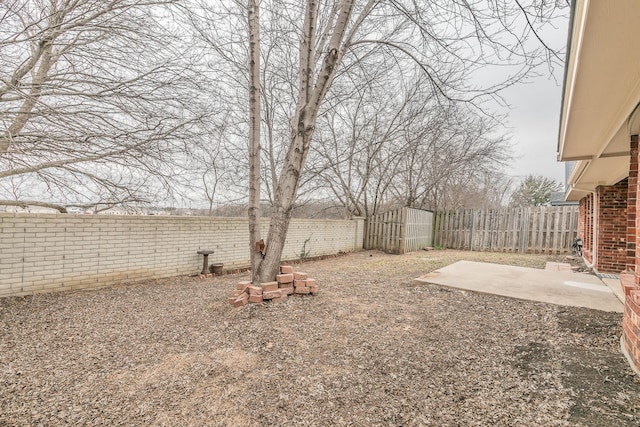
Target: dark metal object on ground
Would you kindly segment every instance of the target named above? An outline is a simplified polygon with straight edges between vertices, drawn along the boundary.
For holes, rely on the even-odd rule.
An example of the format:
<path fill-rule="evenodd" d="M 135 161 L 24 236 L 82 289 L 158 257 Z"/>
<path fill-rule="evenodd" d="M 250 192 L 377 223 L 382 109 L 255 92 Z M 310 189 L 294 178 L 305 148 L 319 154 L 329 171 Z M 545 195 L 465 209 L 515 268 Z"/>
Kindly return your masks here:
<path fill-rule="evenodd" d="M 579 256 L 582 256 L 583 240 L 580 238 L 576 238 L 572 246 L 574 253 Z"/>
<path fill-rule="evenodd" d="M 210 272 L 215 275 L 219 275 L 222 274 L 223 270 L 223 263 L 214 263 L 209 266 L 209 268 Z"/>

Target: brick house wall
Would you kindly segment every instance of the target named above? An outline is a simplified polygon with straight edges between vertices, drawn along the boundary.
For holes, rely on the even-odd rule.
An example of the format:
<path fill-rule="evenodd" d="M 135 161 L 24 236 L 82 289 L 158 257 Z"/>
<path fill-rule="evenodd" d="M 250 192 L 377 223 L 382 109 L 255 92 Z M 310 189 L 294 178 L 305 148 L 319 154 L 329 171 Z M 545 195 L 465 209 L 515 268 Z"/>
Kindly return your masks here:
<path fill-rule="evenodd" d="M 597 254 L 595 267 L 597 271 L 605 273 L 619 273 L 627 269 L 627 214 L 628 178 L 625 179 L 611 186 L 600 186 L 595 190 L 598 204 L 597 215 Z"/>
<path fill-rule="evenodd" d="M 636 236 L 638 228 L 636 227 L 638 182 L 638 136 L 632 136 L 630 146 L 630 162 L 628 182 L 627 205 L 627 266 L 626 270 L 631 272 L 635 271 L 636 259 Z"/>
<path fill-rule="evenodd" d="M 622 327 L 622 348 L 626 355 L 632 367 L 640 372 L 640 286 L 637 282 L 638 278 L 637 272 L 635 273 L 628 272 L 620 275 L 620 279 L 625 295 L 625 300 Z"/>
<path fill-rule="evenodd" d="M 634 244 L 628 246 L 628 256 L 633 257 L 627 268 L 628 272 L 619 276 L 625 296 L 623 319 L 622 347 L 631 365 L 640 372 L 640 254 L 635 249 L 640 241 L 640 223 L 640 215 L 637 214 L 640 209 L 640 201 L 637 196 L 639 191 L 638 172 L 639 157 L 638 142 L 638 136 L 632 136 L 630 146 L 630 159 L 628 203 L 628 227 L 627 232 L 628 240 Z"/>
<path fill-rule="evenodd" d="M 600 272 L 620 273 L 620 281 L 625 295 L 621 342 L 622 349 L 629 361 L 630 365 L 640 372 L 640 254 L 636 249 L 640 243 L 640 214 L 640 202 L 637 197 L 639 189 L 638 175 L 639 153 L 637 136 L 631 138 L 630 151 L 630 168 L 628 177 L 612 186 L 601 186 L 596 189 L 596 198 L 591 194 L 581 199 L 579 205 L 578 235 L 583 238 L 584 256 L 589 262 L 593 262 L 593 251 L 597 251 L 595 269 Z M 598 222 L 595 228 L 597 233 L 596 249 L 593 242 L 594 219 Z M 594 217 L 594 209 L 597 213 L 597 218 Z"/>

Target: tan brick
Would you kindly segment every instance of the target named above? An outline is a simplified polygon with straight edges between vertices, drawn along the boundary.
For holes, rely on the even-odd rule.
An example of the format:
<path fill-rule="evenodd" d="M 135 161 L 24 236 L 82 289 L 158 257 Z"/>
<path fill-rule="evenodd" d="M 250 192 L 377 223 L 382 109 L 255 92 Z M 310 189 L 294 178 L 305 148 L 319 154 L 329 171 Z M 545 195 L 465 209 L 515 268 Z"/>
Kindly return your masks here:
<path fill-rule="evenodd" d="M 286 302 L 288 300 L 288 296 L 285 294 L 277 298 L 275 298 L 271 300 L 273 303 Z"/>
<path fill-rule="evenodd" d="M 317 286 L 317 283 L 315 279 L 309 278 L 306 281 L 306 286 L 310 287 L 315 286 Z"/>
<path fill-rule="evenodd" d="M 276 276 L 276 281 L 280 284 L 285 284 L 292 283 L 294 279 L 293 276 L 293 274 L 280 274 Z"/>
<path fill-rule="evenodd" d="M 268 291 L 263 293 L 263 299 L 268 300 L 281 297 L 282 295 L 281 291 L 280 290 L 276 290 L 274 291 Z"/>
<path fill-rule="evenodd" d="M 247 290 L 250 296 L 255 295 L 262 295 L 263 292 L 263 288 L 259 286 L 249 286 L 245 289 Z"/>
<path fill-rule="evenodd" d="M 319 287 L 316 285 L 309 287 L 311 295 L 317 295 L 319 291 Z"/>
<path fill-rule="evenodd" d="M 278 290 L 278 283 L 274 281 L 275 282 L 269 282 L 261 283 L 260 287 L 261 286 L 263 290 L 263 292 L 276 291 Z"/>
<path fill-rule="evenodd" d="M 295 287 L 294 293 L 299 294 L 308 294 L 310 293 L 310 289 L 309 287 L 305 287 L 301 286 L 299 287 Z"/>
<path fill-rule="evenodd" d="M 235 301 L 231 303 L 232 306 L 238 308 L 236 307 L 241 307 L 246 305 L 248 302 L 248 300 L 246 299 L 236 299 Z"/>
<path fill-rule="evenodd" d="M 244 291 L 248 286 L 251 286 L 251 282 L 249 281 L 241 281 L 237 283 L 236 288 L 236 289 Z"/>
<path fill-rule="evenodd" d="M 233 291 L 232 296 L 236 298 L 242 295 L 246 291 L 236 289 L 236 290 Z"/>
<path fill-rule="evenodd" d="M 242 293 L 242 295 L 236 298 L 230 298 L 229 303 L 234 307 L 240 307 L 246 305 L 248 302 L 248 294 L 244 293 Z"/>
<path fill-rule="evenodd" d="M 288 266 L 284 265 L 280 267 L 280 272 L 283 274 L 293 274 L 294 270 L 292 266 Z"/>
<path fill-rule="evenodd" d="M 303 272 L 294 272 L 293 275 L 294 275 L 294 279 L 299 280 L 305 280 L 308 278 L 308 274 Z"/>
<path fill-rule="evenodd" d="M 306 280 L 294 280 L 294 286 L 297 287 L 306 287 L 307 285 Z"/>
<path fill-rule="evenodd" d="M 251 303 L 259 303 L 263 302 L 263 297 L 260 293 L 260 295 L 249 295 L 248 301 Z"/>
<path fill-rule="evenodd" d="M 288 287 L 280 288 L 281 293 L 286 295 L 290 295 L 294 293 L 294 287 L 290 286 L 292 287 Z"/>

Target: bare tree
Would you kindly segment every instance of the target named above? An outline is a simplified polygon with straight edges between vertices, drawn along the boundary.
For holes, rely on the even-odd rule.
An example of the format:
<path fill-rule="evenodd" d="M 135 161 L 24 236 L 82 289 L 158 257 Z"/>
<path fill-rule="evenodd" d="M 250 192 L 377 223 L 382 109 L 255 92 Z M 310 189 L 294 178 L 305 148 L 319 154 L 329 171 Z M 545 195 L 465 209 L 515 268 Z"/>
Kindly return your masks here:
<path fill-rule="evenodd" d="M 427 77 L 429 85 L 442 105 L 454 102 L 464 102 L 482 111 L 486 98 L 497 98 L 499 90 L 523 79 L 540 60 L 540 54 L 547 46 L 531 48 L 529 40 L 537 36 L 538 26 L 544 25 L 550 13 L 563 4 L 535 3 L 524 6 L 518 1 L 515 5 L 497 0 L 483 5 L 467 2 L 394 2 L 343 0 L 329 1 L 307 0 L 300 10 L 303 24 L 299 34 L 299 75 L 295 111 L 291 123 L 291 135 L 286 150 L 286 154 L 274 193 L 274 201 L 268 236 L 269 249 L 253 273 L 263 280 L 271 280 L 277 271 L 302 172 L 311 146 L 322 104 L 339 72 L 347 72 L 351 66 L 373 51 L 385 52 L 389 59 L 410 58 Z M 498 63 L 506 65 L 512 72 L 489 87 L 475 88 L 467 84 L 468 73 Z M 458 154 L 463 156 L 466 149 L 463 144 Z M 298 11 L 295 7 L 287 13 L 293 15 Z"/>
<path fill-rule="evenodd" d="M 391 200 L 390 186 L 403 171 L 399 169 L 402 165 L 402 159 L 415 154 L 408 151 L 406 144 L 407 138 L 413 138 L 413 131 L 420 127 L 426 120 L 430 96 L 422 90 L 422 80 L 404 82 L 399 77 L 394 85 L 386 77 L 395 71 L 378 68 L 385 77 L 376 81 L 377 75 L 355 81 L 368 81 L 367 86 L 359 87 L 354 85 L 353 90 L 347 92 L 342 100 L 325 112 L 319 121 L 316 136 L 317 143 L 312 149 L 312 158 L 306 175 L 312 175 L 314 181 L 321 181 L 343 205 L 348 215 L 367 216 L 376 213 L 386 200 Z M 331 90 L 332 101 L 342 96 Z"/>
<path fill-rule="evenodd" d="M 203 131 L 202 118 L 211 114 L 199 96 L 203 88 L 197 52 L 189 50 L 171 24 L 174 0 L 116 0 L 101 2 L 90 0 L 9 0 L 0 2 L 0 191 L 3 204 L 47 203 L 60 210 L 69 205 L 115 204 L 146 201 L 165 197 L 173 191 L 173 182 L 182 175 L 178 172 L 187 167 L 190 147 L 201 142 Z M 16 186 L 20 186 L 20 192 L 1 191 Z"/>
<path fill-rule="evenodd" d="M 198 203 L 204 195 L 206 202 L 207 215 L 213 216 L 216 205 L 223 201 L 228 202 L 233 193 L 233 189 L 237 186 L 236 181 L 238 176 L 237 171 L 237 161 L 231 157 L 228 149 L 227 130 L 229 124 L 227 118 L 222 115 L 214 128 L 209 130 L 209 134 L 203 138 L 203 143 L 190 148 L 190 157 L 191 170 L 187 172 L 186 178 L 192 193 L 196 190 L 195 194 L 190 195 L 193 202 Z M 190 192 L 185 188 L 181 192 L 186 195 Z M 244 187 L 242 193 L 247 193 Z"/>
<path fill-rule="evenodd" d="M 261 258 L 265 250 L 264 245 L 261 241 L 260 216 L 260 158 L 261 154 L 260 139 L 261 116 L 260 71 L 260 10 L 258 0 L 248 0 L 249 48 L 249 121 L 250 125 L 249 142 L 249 206 L 248 213 L 249 221 L 250 247 L 252 271 L 252 280 L 256 285 L 260 280 L 258 272 L 261 262 Z"/>
<path fill-rule="evenodd" d="M 253 274 L 261 280 L 268 280 L 273 278 L 277 272 L 298 187 L 299 181 L 310 146 L 320 106 L 330 86 L 345 53 L 345 44 L 349 44 L 362 22 L 358 17 L 352 24 L 352 16 L 355 5 L 353 1 L 341 1 L 336 3 L 328 13 L 324 31 L 318 32 L 320 7 L 319 1 L 307 0 L 303 12 L 303 26 L 300 43 L 299 88 L 295 112 L 292 122 L 292 134 L 281 173 L 275 191 L 274 204 L 270 222 L 268 238 L 269 249 L 259 263 Z M 375 1 L 369 1 L 360 15 L 364 18 L 375 5 Z"/>
<path fill-rule="evenodd" d="M 403 169 L 401 189 L 405 189 L 407 195 L 405 205 L 435 210 L 448 209 L 456 198 L 465 203 L 474 204 L 474 199 L 469 197 L 473 191 L 475 198 L 485 179 L 503 167 L 509 158 L 507 139 L 494 131 L 497 119 L 474 115 L 466 109 L 451 108 L 441 111 L 431 122 L 433 126 L 422 128 L 427 131 L 421 134 L 416 133 L 419 137 L 408 146 L 409 153 L 414 153 L 407 156 Z"/>
<path fill-rule="evenodd" d="M 461 104 L 442 108 L 426 87 L 419 75 L 409 86 L 395 85 L 361 91 L 335 106 L 318 122 L 321 126 L 326 120 L 326 126 L 320 127 L 316 135 L 317 143 L 312 149 L 312 157 L 307 175 L 313 174 L 313 180 L 322 182 L 345 208 L 348 214 L 369 216 L 376 213 L 382 208 L 407 206 L 426 209 L 443 208 L 459 202 L 483 204 L 493 197 L 491 186 L 484 185 L 489 178 L 498 176 L 495 171 L 502 167 L 507 159 L 508 140 L 491 130 L 499 117 L 479 116 Z"/>
<path fill-rule="evenodd" d="M 457 176 L 453 177 L 447 181 L 447 188 L 439 188 L 436 193 L 438 197 L 435 200 L 433 206 L 437 206 L 437 210 L 474 209 L 495 209 L 503 207 L 508 204 L 508 198 L 513 186 L 513 178 L 507 176 L 498 170 L 493 172 L 484 170 L 471 177 L 465 176 Z"/>

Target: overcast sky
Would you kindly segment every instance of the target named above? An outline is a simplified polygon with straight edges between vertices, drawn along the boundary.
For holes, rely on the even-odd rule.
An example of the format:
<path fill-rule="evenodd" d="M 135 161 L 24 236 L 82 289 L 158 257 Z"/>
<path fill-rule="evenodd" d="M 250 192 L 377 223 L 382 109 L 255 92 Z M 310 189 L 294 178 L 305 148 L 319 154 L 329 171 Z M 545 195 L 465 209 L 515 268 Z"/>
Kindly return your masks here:
<path fill-rule="evenodd" d="M 564 183 L 564 164 L 556 161 L 556 156 L 562 92 L 562 82 L 564 69 L 556 69 L 555 74 L 555 79 L 549 76 L 546 68 L 541 67 L 538 72 L 546 74 L 534 79 L 528 83 L 515 86 L 506 90 L 503 95 L 512 107 L 509 114 L 509 125 L 511 129 L 514 159 L 511 167 L 506 170 L 506 174 L 518 178 L 523 177 L 529 174 L 540 175 L 557 180 Z M 545 37 L 546 41 L 554 46 L 566 46 L 568 18 L 564 25 L 558 28 L 551 34 Z"/>
<path fill-rule="evenodd" d="M 556 161 L 557 142 L 562 88 L 560 83 L 546 77 L 541 77 L 528 84 L 523 84 L 508 90 L 504 95 L 512 107 L 509 118 L 509 124 L 512 130 L 513 153 L 515 157 L 511 167 L 506 171 L 509 176 L 522 177 L 530 174 L 543 176 L 564 182 L 564 164 Z"/>

